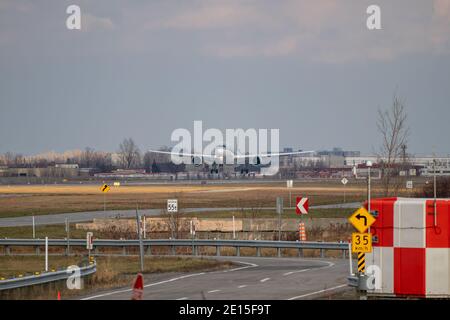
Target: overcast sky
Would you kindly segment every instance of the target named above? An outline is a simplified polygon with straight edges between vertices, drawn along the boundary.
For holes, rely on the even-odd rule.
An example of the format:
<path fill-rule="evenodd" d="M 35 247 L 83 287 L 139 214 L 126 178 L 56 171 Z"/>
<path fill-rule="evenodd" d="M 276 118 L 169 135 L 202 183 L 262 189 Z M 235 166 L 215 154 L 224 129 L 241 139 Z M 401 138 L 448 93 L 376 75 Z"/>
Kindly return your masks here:
<path fill-rule="evenodd" d="M 317 150 L 339 146 L 368 153 L 378 148 L 380 140 L 376 125 L 377 108 L 388 108 L 395 92 L 405 101 L 410 129 L 409 151 L 420 154 L 431 153 L 433 144 L 437 153 L 450 154 L 450 0 L 355 1 L 250 1 L 110 1 L 16 1 L 0 0 L 0 152 L 12 151 L 26 154 L 93 147 L 98 150 L 115 151 L 123 138 L 133 137 L 142 150 L 171 144 L 170 135 L 175 128 L 193 129 L 193 120 L 203 120 L 205 128 L 280 128 L 280 146 Z M 81 6 L 82 30 L 68 30 L 66 9 L 71 3 Z M 382 30 L 368 30 L 366 9 L 371 3 L 381 6 Z"/>

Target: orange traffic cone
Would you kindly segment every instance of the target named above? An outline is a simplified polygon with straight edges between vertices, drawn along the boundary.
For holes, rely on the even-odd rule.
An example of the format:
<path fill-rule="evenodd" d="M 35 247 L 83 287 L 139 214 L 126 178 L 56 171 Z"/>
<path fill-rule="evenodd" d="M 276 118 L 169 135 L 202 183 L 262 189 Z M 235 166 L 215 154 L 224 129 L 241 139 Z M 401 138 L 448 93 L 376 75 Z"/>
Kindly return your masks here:
<path fill-rule="evenodd" d="M 138 273 L 134 283 L 133 288 L 131 300 L 142 300 L 143 292 L 143 277 L 141 273 Z"/>

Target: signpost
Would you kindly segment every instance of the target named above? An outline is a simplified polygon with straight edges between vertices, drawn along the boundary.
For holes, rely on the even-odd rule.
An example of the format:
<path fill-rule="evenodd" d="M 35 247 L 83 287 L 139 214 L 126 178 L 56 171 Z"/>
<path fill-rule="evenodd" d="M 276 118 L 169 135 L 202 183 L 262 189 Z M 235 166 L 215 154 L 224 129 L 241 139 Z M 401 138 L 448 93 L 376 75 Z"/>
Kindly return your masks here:
<path fill-rule="evenodd" d="M 306 197 L 297 197 L 296 200 L 296 213 L 299 214 L 308 214 L 309 206 L 308 198 Z"/>
<path fill-rule="evenodd" d="M 35 239 L 35 234 L 36 236 L 35 231 L 35 218 L 33 214 L 32 219 L 32 231 L 33 239 Z"/>
<path fill-rule="evenodd" d="M 293 180 L 287 180 L 287 187 L 289 190 L 289 208 L 291 208 L 292 207 L 291 202 L 292 195 L 291 194 L 291 190 L 293 187 Z"/>
<path fill-rule="evenodd" d="M 358 257 L 358 272 L 364 275 L 365 269 L 365 253 L 372 252 L 372 237 L 370 232 L 366 232 L 370 227 L 376 220 L 363 206 L 357 210 L 349 217 L 349 221 L 360 233 L 352 233 L 352 252 L 357 253 Z"/>
<path fill-rule="evenodd" d="M 347 182 L 348 184 L 348 179 L 345 177 L 343 177 L 341 181 L 341 182 L 344 186 L 344 204 L 346 201 L 346 187 L 345 189 Z"/>
<path fill-rule="evenodd" d="M 407 181 L 406 184 L 406 188 L 409 189 L 413 189 L 413 181 L 409 180 L 411 181 Z"/>
<path fill-rule="evenodd" d="M 142 273 L 144 270 L 144 256 L 143 247 L 142 234 L 140 224 L 141 226 L 141 220 L 138 212 L 138 208 L 136 206 L 136 216 L 137 230 L 139 242 L 140 256 L 140 268 Z"/>
<path fill-rule="evenodd" d="M 281 215 L 283 211 L 283 198 L 281 197 L 277 197 L 276 200 L 276 210 L 279 217 L 279 225 L 278 240 L 281 241 Z"/>
<path fill-rule="evenodd" d="M 350 216 L 349 221 L 360 233 L 364 233 L 376 220 L 364 207 L 360 208 L 354 212 L 352 216 Z"/>
<path fill-rule="evenodd" d="M 45 271 L 48 272 L 48 237 L 45 237 Z"/>
<path fill-rule="evenodd" d="M 86 237 L 86 249 L 88 250 L 89 262 L 90 260 L 90 253 L 93 248 L 93 233 L 91 232 L 87 232 Z"/>
<path fill-rule="evenodd" d="M 167 212 L 172 213 L 174 213 L 178 212 L 178 203 L 177 199 L 168 199 L 167 202 Z"/>
<path fill-rule="evenodd" d="M 167 202 L 167 212 L 170 213 L 171 223 L 170 222 L 171 228 L 171 234 L 173 239 L 175 235 L 175 227 L 176 229 L 175 221 L 173 215 L 173 213 L 177 213 L 178 211 L 178 200 L 176 199 L 168 199 Z"/>
<path fill-rule="evenodd" d="M 69 242 L 70 236 L 70 225 L 67 217 L 65 220 L 65 221 L 66 241 L 67 239 L 67 257 L 70 253 L 70 240 Z"/>
<path fill-rule="evenodd" d="M 106 184 L 105 184 L 101 187 L 101 191 L 104 195 L 104 211 L 106 211 L 106 193 L 110 191 L 110 187 Z"/>

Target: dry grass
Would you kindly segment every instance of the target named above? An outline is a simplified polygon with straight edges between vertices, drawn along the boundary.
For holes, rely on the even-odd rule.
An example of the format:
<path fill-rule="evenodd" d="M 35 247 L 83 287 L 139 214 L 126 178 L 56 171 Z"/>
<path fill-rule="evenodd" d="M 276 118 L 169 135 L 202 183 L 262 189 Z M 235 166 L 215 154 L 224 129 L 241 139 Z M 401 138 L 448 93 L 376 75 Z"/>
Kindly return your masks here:
<path fill-rule="evenodd" d="M 80 290 L 69 290 L 66 288 L 65 281 L 49 284 L 5 291 L 0 292 L 0 299 L 56 299 L 59 290 L 63 298 L 68 298 L 81 295 L 85 295 L 97 290 L 130 285 L 139 269 L 139 259 L 136 257 L 97 257 L 97 272 L 84 280 L 83 288 Z M 149 274 L 171 272 L 191 272 L 201 270 L 209 271 L 229 268 L 233 266 L 232 262 L 222 261 L 218 261 L 210 259 L 178 257 L 145 257 L 145 274 Z M 2 272 L 2 276 L 8 276 L 22 274 L 41 270 L 43 265 L 43 257 L 28 257 L 15 256 L 11 257 L 0 257 L 0 270 L 9 270 Z M 66 267 L 80 262 L 81 257 L 50 257 L 49 261 L 52 266 Z"/>
<path fill-rule="evenodd" d="M 288 195 L 289 193 L 284 184 L 280 184 L 222 185 L 189 186 L 181 185 L 122 186 L 117 188 L 112 188 L 110 192 L 106 194 L 106 210 L 117 210 L 134 209 L 138 202 L 140 209 L 155 208 L 164 208 L 168 198 L 176 197 L 179 201 L 179 208 L 206 207 L 250 207 L 255 208 L 275 205 L 276 197 L 281 196 L 285 198 L 285 207 L 289 202 Z M 6 217 L 72 212 L 103 210 L 104 196 L 100 191 L 98 186 L 78 186 L 50 185 L 48 186 L 0 186 L 0 194 L 4 195 L 0 200 L 0 217 Z M 321 184 L 306 184 L 292 189 L 292 204 L 296 195 L 307 195 L 310 199 L 310 205 L 314 205 L 343 202 L 343 189 L 341 185 L 329 184 L 325 183 Z M 365 196 L 365 186 L 359 184 L 352 187 L 346 187 L 346 202 L 363 200 Z"/>

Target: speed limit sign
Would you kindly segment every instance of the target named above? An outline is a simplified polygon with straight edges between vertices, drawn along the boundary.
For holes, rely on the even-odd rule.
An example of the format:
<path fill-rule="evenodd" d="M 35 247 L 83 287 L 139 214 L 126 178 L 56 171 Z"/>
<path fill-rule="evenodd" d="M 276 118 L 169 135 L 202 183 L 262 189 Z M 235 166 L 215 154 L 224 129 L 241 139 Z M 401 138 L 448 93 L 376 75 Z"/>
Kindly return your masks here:
<path fill-rule="evenodd" d="M 367 253 L 372 252 L 372 237 L 371 233 L 353 233 L 352 236 L 352 252 L 363 253 Z"/>
<path fill-rule="evenodd" d="M 175 213 L 178 212 L 178 204 L 177 199 L 168 199 L 167 202 L 167 212 L 171 213 Z"/>

